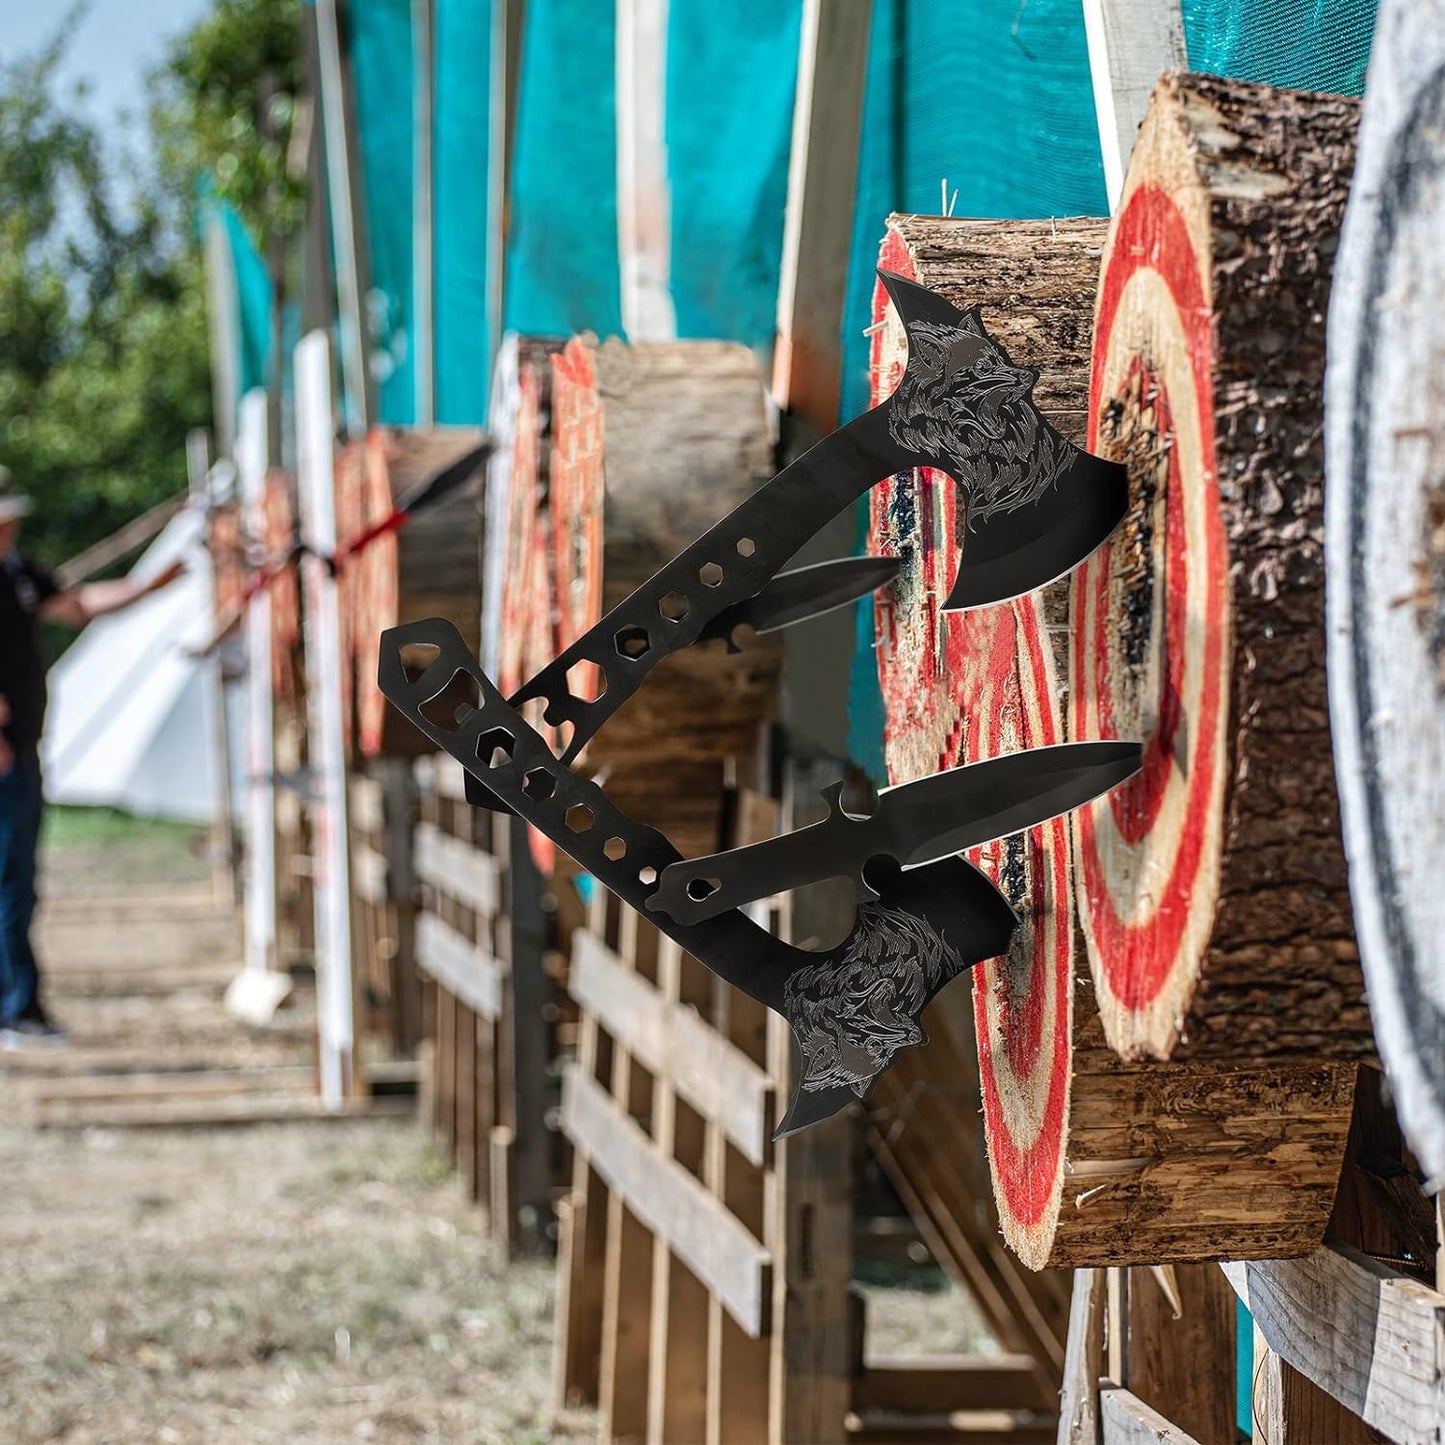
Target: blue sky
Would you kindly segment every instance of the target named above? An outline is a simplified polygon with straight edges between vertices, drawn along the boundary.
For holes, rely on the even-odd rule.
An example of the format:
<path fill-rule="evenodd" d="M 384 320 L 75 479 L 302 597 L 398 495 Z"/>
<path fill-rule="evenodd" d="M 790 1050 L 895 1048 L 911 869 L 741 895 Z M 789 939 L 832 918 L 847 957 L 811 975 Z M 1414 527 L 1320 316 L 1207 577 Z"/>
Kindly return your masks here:
<path fill-rule="evenodd" d="M 89 106 L 95 120 L 109 122 L 123 109 L 142 114 L 145 74 L 162 56 L 168 38 L 187 27 L 211 9 L 211 0 L 90 0 L 88 11 L 70 47 L 60 78 L 61 95 L 67 94 L 74 82 L 85 79 L 93 86 Z M 52 0 L 0 0 L 0 61 L 9 62 L 40 47 L 54 35 L 69 6 Z"/>

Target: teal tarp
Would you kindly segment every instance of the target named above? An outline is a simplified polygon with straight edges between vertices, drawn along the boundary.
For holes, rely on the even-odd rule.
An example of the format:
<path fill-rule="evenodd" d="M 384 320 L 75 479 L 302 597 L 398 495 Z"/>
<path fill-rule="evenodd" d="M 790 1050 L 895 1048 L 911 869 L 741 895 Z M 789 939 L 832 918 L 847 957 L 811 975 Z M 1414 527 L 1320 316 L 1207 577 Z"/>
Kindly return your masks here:
<path fill-rule="evenodd" d="M 621 332 L 617 244 L 614 55 L 614 12 L 609 0 L 528 0 L 522 48 L 507 257 L 505 328 L 531 334 L 558 335 L 589 329 L 604 334 Z"/>
<path fill-rule="evenodd" d="M 723 24 L 714 0 L 670 0 L 665 118 L 671 198 L 671 276 L 679 336 L 733 340 L 761 348 L 769 348 L 774 335 L 801 14 L 800 0 L 733 0 Z"/>
<path fill-rule="evenodd" d="M 413 310 L 414 72 L 410 0 L 367 0 L 348 8 L 349 45 L 370 280 L 366 309 L 372 347 L 368 362 L 377 384 L 378 419 L 391 424 L 409 424 L 415 419 L 414 326 Z"/>
<path fill-rule="evenodd" d="M 490 348 L 488 308 L 488 171 L 490 31 L 491 5 L 481 0 L 434 0 L 433 199 L 435 419 L 443 424 L 479 424 L 485 421 L 489 384 Z"/>
<path fill-rule="evenodd" d="M 954 214 L 973 217 L 1022 218 L 1105 213 L 1106 204 L 1085 36 L 1078 0 L 1034 0 L 1025 7 L 974 0 L 947 6 L 875 0 L 844 336 L 843 419 L 857 414 L 869 405 L 867 322 L 877 256 L 886 217 L 892 210 L 939 214 L 945 178 Z M 875 664 L 873 602 L 865 598 L 857 610 L 857 644 L 850 684 L 849 749 L 855 760 L 880 782 L 886 781 L 882 742 L 884 714 Z M 860 541 L 866 528 L 866 501 L 860 509 Z"/>

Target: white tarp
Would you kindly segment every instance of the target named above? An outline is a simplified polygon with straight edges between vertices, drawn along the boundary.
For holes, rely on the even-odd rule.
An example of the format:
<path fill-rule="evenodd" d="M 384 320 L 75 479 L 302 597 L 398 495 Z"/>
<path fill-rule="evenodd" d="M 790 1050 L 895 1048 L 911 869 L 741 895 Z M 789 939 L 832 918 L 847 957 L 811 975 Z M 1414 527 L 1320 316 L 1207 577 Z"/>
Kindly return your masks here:
<path fill-rule="evenodd" d="M 187 574 L 121 613 L 92 622 L 49 672 L 50 703 L 42 749 L 46 797 L 53 803 L 110 806 L 141 815 L 208 824 L 217 814 L 219 789 L 216 765 L 219 731 L 215 713 L 220 694 L 216 658 L 198 659 L 190 653 L 205 644 L 214 628 L 210 563 L 203 544 L 204 514 L 194 502 L 171 521 L 138 561 L 131 575 L 143 579 L 154 576 L 179 557 L 187 563 Z"/>

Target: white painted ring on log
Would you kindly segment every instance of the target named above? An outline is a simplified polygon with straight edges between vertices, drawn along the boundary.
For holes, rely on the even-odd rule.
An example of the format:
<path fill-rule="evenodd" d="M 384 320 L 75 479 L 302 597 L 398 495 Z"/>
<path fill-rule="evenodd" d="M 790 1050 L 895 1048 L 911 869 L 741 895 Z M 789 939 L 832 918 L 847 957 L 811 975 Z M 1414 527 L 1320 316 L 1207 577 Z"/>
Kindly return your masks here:
<path fill-rule="evenodd" d="M 1438 0 L 1388 0 L 1381 10 L 1371 63 L 1355 173 L 1331 298 L 1326 401 L 1326 537 L 1331 720 L 1355 921 L 1378 1043 L 1407 1138 L 1436 1187 L 1445 1185 L 1445 895 L 1440 882 L 1445 866 L 1445 326 L 1439 317 L 1445 279 L 1445 4 Z"/>

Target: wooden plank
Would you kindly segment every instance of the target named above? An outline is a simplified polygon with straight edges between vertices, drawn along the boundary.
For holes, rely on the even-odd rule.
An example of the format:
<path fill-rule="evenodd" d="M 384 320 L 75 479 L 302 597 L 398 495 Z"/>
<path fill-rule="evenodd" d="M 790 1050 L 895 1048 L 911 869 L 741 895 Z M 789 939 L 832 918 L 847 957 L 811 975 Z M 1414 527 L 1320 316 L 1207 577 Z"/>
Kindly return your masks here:
<path fill-rule="evenodd" d="M 777 345 L 774 359 L 773 394 L 779 407 L 801 417 L 821 437 L 837 426 L 842 368 L 841 333 L 853 224 L 864 90 L 872 15 L 871 0 L 851 0 L 846 5 L 804 0 L 778 302 Z"/>
<path fill-rule="evenodd" d="M 1226 1263 L 1220 1267 L 1253 1317 L 1269 1349 L 1375 1428 L 1396 1440 L 1437 1439 L 1445 1412 L 1445 1296 L 1376 1262 L 1349 1246 L 1333 1245 L 1300 1260 Z"/>
<path fill-rule="evenodd" d="M 948 1414 L 962 1410 L 1035 1410 L 1039 1402 L 1032 1358 L 1021 1355 L 942 1355 L 908 1359 L 894 1359 L 868 1364 L 854 1382 L 852 1404 L 854 1411 L 878 1411 L 908 1414 Z"/>
<path fill-rule="evenodd" d="M 500 894 L 498 867 L 495 858 L 464 841 L 447 834 L 433 824 L 424 822 L 417 826 L 414 841 L 416 875 L 422 883 L 489 917 L 497 914 Z"/>
<path fill-rule="evenodd" d="M 418 967 L 467 1007 L 490 1020 L 498 1019 L 502 1004 L 502 970 L 496 959 L 433 914 L 424 911 L 417 919 L 416 947 Z"/>
<path fill-rule="evenodd" d="M 688 1006 L 668 1003 L 647 980 L 624 966 L 619 958 L 588 930 L 579 930 L 574 936 L 569 990 L 581 1006 L 595 1012 L 607 1032 L 627 1047 L 652 1074 L 667 1074 L 680 1095 L 707 1120 L 718 1123 L 738 1148 L 751 1162 L 762 1163 L 767 1146 L 773 1084 L 768 1073 L 720 1036 Z"/>
<path fill-rule="evenodd" d="M 677 337 L 676 316 L 670 286 L 671 210 L 665 130 L 668 0 L 617 0 L 615 18 L 617 210 L 621 308 L 624 330 L 632 342 L 669 340 Z"/>
<path fill-rule="evenodd" d="M 1111 1386 L 1101 1391 L 1100 1400 L 1103 1445 L 1199 1445 L 1195 1438 L 1172 1424 L 1163 1416 L 1125 1389 Z"/>
<path fill-rule="evenodd" d="M 1363 963 L 1374 1030 L 1401 1122 L 1432 1194 L 1445 1185 L 1445 953 L 1440 948 L 1445 892 L 1433 884 L 1444 863 L 1442 771 L 1422 761 L 1437 758 L 1445 741 L 1438 628 L 1442 605 L 1441 455 L 1445 455 L 1445 409 L 1439 404 L 1445 367 L 1445 327 L 1434 301 L 1445 283 L 1439 239 L 1445 219 L 1445 149 L 1438 140 L 1445 110 L 1445 0 L 1385 0 L 1376 21 L 1349 206 L 1330 295 L 1325 406 L 1327 666 L 1335 768 L 1350 877 L 1354 934 Z"/>
<path fill-rule="evenodd" d="M 304 631 L 307 683 L 308 755 L 314 781 L 312 870 L 321 1094 L 335 1107 L 352 1093 L 354 1018 L 346 773 L 346 742 L 350 719 L 343 716 L 342 653 L 337 577 L 326 562 L 337 546 L 333 441 L 335 421 L 331 389 L 330 341 L 327 332 L 317 331 L 304 337 L 294 351 L 299 492 L 301 531 L 309 550 L 300 563 L 305 600 Z M 334 37 L 334 0 L 327 13 L 318 6 L 318 20 L 328 13 Z"/>
<path fill-rule="evenodd" d="M 384 789 L 379 779 L 368 777 L 353 777 L 350 782 L 351 821 L 358 830 L 370 833 L 380 833 L 385 827 Z"/>
<path fill-rule="evenodd" d="M 1203 1441 L 1230 1439 L 1235 1423 L 1235 1326 L 1237 1311 L 1234 1296 L 1215 1265 L 1182 1263 L 1171 1268 L 1178 1309 L 1152 1271 L 1141 1267 L 1132 1269 L 1127 1302 L 1129 1348 L 1126 1374 L 1120 1382 L 1178 1428 Z"/>
<path fill-rule="evenodd" d="M 566 1070 L 561 1124 L 576 1148 L 587 1154 L 594 1168 L 653 1234 L 661 1235 L 751 1337 L 766 1330 L 772 1284 L 770 1254 L 684 1167 L 659 1155 L 647 1134 L 621 1111 L 598 1085 L 573 1067 Z"/>
<path fill-rule="evenodd" d="M 1188 68 L 1180 0 L 1084 0 L 1083 9 L 1106 189 L 1111 214 L 1120 199 L 1130 156 L 1154 86 L 1163 70 Z"/>
<path fill-rule="evenodd" d="M 385 906 L 389 901 L 388 876 L 388 864 L 386 858 L 364 843 L 357 842 L 352 850 L 352 883 L 357 897 L 367 904 L 378 907 Z"/>
<path fill-rule="evenodd" d="M 654 1237 L 648 1378 L 647 1445 L 666 1445 L 670 1441 L 706 1439 L 707 1426 L 709 1295 L 704 1285 L 671 1250 L 663 1236 Z M 658 1153 L 685 1166 L 704 1123 L 691 1114 L 679 1122 L 676 1094 L 668 1071 L 653 1074 L 652 1097 L 653 1139 Z M 663 938 L 658 949 L 658 989 L 665 1006 L 671 1011 L 683 997 L 685 958 L 674 940 Z"/>
<path fill-rule="evenodd" d="M 1103 1270 L 1094 1268 L 1080 1268 L 1074 1274 L 1060 1401 L 1059 1445 L 1099 1445 L 1099 1382 L 1102 1371 L 1105 1290 Z"/>
<path fill-rule="evenodd" d="M 1271 1445 L 1370 1445 L 1382 1438 L 1379 1433 L 1271 1351 L 1256 1328 L 1251 1403 L 1251 1415 L 1254 1437 Z"/>

